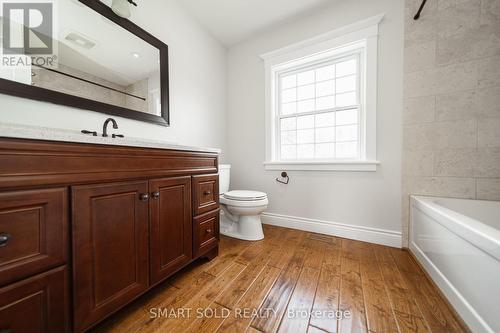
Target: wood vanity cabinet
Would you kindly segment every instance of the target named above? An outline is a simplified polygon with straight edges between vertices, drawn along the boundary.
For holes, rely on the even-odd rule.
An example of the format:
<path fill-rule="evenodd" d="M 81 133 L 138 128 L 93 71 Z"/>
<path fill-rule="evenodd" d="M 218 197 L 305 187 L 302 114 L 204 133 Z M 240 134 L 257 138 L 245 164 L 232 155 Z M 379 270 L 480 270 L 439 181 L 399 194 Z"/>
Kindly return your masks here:
<path fill-rule="evenodd" d="M 52 142 L 14 139 L 0 139 L 0 234 L 6 241 L 0 244 L 0 332 L 84 332 L 199 257 L 212 258 L 217 255 L 219 238 L 218 153 Z"/>

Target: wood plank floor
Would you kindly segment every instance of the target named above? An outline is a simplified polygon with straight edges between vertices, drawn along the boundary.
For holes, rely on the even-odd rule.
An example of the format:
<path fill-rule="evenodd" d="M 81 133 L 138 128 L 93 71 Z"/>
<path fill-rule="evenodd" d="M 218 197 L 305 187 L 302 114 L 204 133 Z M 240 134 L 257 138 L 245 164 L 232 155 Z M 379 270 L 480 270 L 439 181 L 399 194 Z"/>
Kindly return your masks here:
<path fill-rule="evenodd" d="M 94 332 L 314 332 L 368 332 L 372 333 L 411 332 L 468 332 L 423 272 L 406 251 L 367 243 L 277 227 L 265 226 L 266 239 L 258 242 L 248 242 L 222 237 L 219 256 L 210 262 L 202 260 L 194 263 L 95 328 Z"/>

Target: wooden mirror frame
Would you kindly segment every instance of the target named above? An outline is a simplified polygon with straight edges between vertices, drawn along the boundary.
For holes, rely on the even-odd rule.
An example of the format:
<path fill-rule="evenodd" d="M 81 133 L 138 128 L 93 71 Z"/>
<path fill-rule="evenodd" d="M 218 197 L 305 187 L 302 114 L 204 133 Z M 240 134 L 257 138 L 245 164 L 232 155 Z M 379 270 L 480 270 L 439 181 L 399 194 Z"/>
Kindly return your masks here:
<path fill-rule="evenodd" d="M 1 78 L 0 79 L 0 93 L 46 102 L 58 104 L 132 119 L 156 124 L 166 126 L 170 126 L 169 103 L 169 75 L 168 52 L 168 46 L 160 40 L 127 19 L 121 17 L 116 14 L 106 5 L 98 0 L 80 0 L 78 1 L 95 11 L 156 48 L 160 51 L 160 64 L 161 116 L 155 115 L 97 101 L 60 92 L 40 87 L 25 84 Z"/>

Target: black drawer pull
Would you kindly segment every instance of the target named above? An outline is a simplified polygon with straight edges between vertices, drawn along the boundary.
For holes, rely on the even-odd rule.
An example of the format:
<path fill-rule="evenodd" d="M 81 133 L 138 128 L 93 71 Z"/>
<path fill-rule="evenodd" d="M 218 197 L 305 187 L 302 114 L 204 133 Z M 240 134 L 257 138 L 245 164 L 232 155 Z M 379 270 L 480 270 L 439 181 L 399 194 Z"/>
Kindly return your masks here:
<path fill-rule="evenodd" d="M 11 235 L 6 233 L 1 233 L 0 236 L 0 247 L 6 246 L 10 239 L 11 239 Z M 1 330 L 0 332 L 1 333 Z"/>
<path fill-rule="evenodd" d="M 211 194 L 211 191 L 205 191 L 204 194 L 205 195 L 207 196 Z"/>

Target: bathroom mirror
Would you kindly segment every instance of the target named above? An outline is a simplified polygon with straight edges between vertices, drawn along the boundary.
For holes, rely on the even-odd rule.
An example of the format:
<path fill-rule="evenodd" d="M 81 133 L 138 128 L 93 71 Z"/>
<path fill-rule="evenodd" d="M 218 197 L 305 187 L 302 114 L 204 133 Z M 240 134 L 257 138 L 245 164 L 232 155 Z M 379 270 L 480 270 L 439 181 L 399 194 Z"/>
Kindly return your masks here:
<path fill-rule="evenodd" d="M 112 1 L 84 0 L 54 1 L 51 23 L 53 29 L 48 28 L 46 33 L 30 29 L 30 37 L 36 39 L 25 43 L 20 52 L 14 48 L 12 52 L 18 59 L 29 56 L 32 60 L 30 64 L 0 68 L 0 92 L 17 96 L 55 103 L 165 125 L 169 125 L 168 46 L 130 21 L 115 14 L 109 6 Z M 15 31 L 27 31 L 27 21 L 36 20 L 37 15 L 20 16 L 3 14 L 2 19 L 2 37 L 9 36 L 9 43 L 1 43 L 11 47 Z M 33 50 L 33 44 L 37 41 L 43 45 L 51 44 L 51 52 L 45 54 L 38 49 Z M 8 55 L 8 50 L 3 46 L 3 56 Z M 41 15 L 47 15 L 41 7 Z M 8 28 L 10 35 L 3 32 Z"/>

